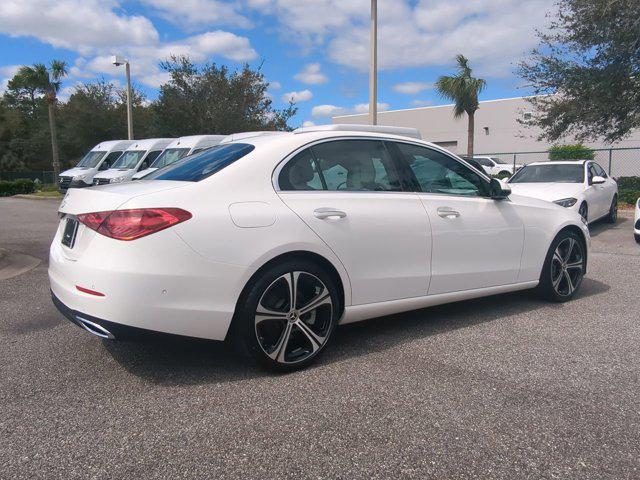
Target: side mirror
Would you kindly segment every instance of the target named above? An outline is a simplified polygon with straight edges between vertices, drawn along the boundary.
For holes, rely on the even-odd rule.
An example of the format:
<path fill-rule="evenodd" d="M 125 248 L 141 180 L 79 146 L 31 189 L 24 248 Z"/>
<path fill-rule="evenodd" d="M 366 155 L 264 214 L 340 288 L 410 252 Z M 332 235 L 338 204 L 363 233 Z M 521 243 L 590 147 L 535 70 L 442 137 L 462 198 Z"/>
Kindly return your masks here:
<path fill-rule="evenodd" d="M 140 171 L 144 170 L 148 168 L 148 164 L 145 160 L 140 166 L 138 170 L 139 171 Z"/>
<path fill-rule="evenodd" d="M 598 176 L 594 176 L 592 179 L 592 184 L 595 185 L 600 184 L 604 184 L 606 180 L 604 177 Z"/>
<path fill-rule="evenodd" d="M 505 199 L 511 194 L 511 190 L 509 186 L 504 182 L 493 177 L 490 182 L 490 190 L 491 198 L 498 200 Z"/>

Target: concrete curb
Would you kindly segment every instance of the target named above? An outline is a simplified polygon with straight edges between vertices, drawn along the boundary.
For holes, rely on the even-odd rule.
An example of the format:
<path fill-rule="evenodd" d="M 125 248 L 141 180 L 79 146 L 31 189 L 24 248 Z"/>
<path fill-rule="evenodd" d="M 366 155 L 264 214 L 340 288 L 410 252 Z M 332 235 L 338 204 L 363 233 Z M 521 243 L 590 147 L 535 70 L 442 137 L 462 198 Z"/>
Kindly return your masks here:
<path fill-rule="evenodd" d="M 21 198 L 25 199 L 44 200 L 50 200 L 61 201 L 63 197 L 47 197 L 39 196 L 28 194 L 18 194 L 8 198 Z"/>

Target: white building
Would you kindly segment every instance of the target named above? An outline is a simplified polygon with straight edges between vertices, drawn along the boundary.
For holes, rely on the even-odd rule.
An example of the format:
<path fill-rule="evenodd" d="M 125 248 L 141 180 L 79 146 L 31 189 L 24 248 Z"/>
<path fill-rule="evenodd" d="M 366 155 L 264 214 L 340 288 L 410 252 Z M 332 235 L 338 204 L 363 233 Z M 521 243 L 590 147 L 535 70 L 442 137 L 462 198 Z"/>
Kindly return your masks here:
<path fill-rule="evenodd" d="M 536 140 L 541 131 L 536 127 L 524 125 L 518 122 L 519 118 L 525 120 L 532 110 L 531 104 L 524 97 L 481 101 L 480 107 L 475 116 L 475 129 L 474 152 L 477 154 L 527 152 L 547 151 L 551 143 Z M 419 129 L 424 140 L 433 142 L 457 154 L 465 154 L 467 150 L 467 119 L 466 115 L 458 119 L 453 119 L 453 105 L 445 105 L 379 112 L 377 122 L 381 125 L 413 127 Z M 640 130 L 636 130 L 627 138 L 613 145 L 606 144 L 602 142 L 582 142 L 593 148 L 601 148 L 640 147 Z M 366 124 L 370 122 L 367 113 L 333 117 L 333 123 L 348 124 Z M 557 143 L 576 143 L 575 139 L 567 138 Z M 538 159 L 531 155 L 531 161 Z"/>

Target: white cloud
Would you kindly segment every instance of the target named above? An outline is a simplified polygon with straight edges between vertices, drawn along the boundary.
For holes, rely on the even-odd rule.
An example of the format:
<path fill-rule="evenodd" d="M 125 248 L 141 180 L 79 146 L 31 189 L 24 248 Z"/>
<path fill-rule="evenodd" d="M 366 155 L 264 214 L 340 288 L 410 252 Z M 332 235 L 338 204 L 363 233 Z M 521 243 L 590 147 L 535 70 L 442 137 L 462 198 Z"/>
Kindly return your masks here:
<path fill-rule="evenodd" d="M 393 90 L 400 93 L 414 95 L 432 87 L 432 84 L 425 82 L 403 82 L 397 84 L 393 86 Z"/>
<path fill-rule="evenodd" d="M 274 82 L 269 82 L 269 88 L 273 90 L 278 90 L 282 88 L 282 87 L 281 83 L 277 81 L 272 81 Z"/>
<path fill-rule="evenodd" d="M 302 127 L 312 127 L 316 125 L 313 121 L 310 121 L 308 120 L 303 122 Z"/>
<path fill-rule="evenodd" d="M 201 26 L 222 25 L 230 25 L 245 28 L 251 27 L 251 22 L 244 16 L 238 12 L 239 6 L 238 2 L 225 2 L 217 0 L 142 0 L 142 3 L 158 11 L 164 19 L 181 27 L 189 29 Z"/>
<path fill-rule="evenodd" d="M 323 105 L 319 105 L 312 108 L 312 116 L 315 118 L 325 118 L 355 114 L 367 113 L 369 109 L 369 103 L 360 103 L 348 108 L 327 104 Z M 377 103 L 378 111 L 383 111 L 388 110 L 390 104 L 386 103 Z"/>
<path fill-rule="evenodd" d="M 281 98 L 283 102 L 288 103 L 286 102 L 292 101 L 295 103 L 299 103 L 307 101 L 312 99 L 313 95 L 311 91 L 307 89 L 300 91 L 295 91 L 284 93 Z"/>
<path fill-rule="evenodd" d="M 3 0 L 0 4 L 0 32 L 12 36 L 31 36 L 57 47 L 61 47 L 83 52 L 99 47 L 111 47 L 152 44 L 158 41 L 158 32 L 146 17 L 121 15 L 114 11 L 118 5 L 114 0 Z"/>
<path fill-rule="evenodd" d="M 6 65 L 0 67 L 0 93 L 6 91 L 9 80 L 16 74 L 21 65 Z"/>
<path fill-rule="evenodd" d="M 469 0 L 464 2 L 447 0 L 396 0 L 379 3 L 379 64 L 381 69 L 451 65 L 456 54 L 463 53 L 469 58 L 478 75 L 501 76 L 508 75 L 524 52 L 537 45 L 536 29 L 544 30 L 546 23 L 545 12 L 554 10 L 554 0 Z M 264 13 L 276 16 L 284 38 L 294 39 L 296 46 L 304 52 L 320 49 L 325 51 L 329 59 L 341 65 L 367 71 L 369 59 L 369 0 L 253 0 L 248 3 Z"/>
<path fill-rule="evenodd" d="M 293 78 L 305 84 L 322 84 L 328 82 L 328 77 L 321 72 L 321 68 L 320 63 L 310 63 L 303 68 L 301 72 L 297 73 Z"/>

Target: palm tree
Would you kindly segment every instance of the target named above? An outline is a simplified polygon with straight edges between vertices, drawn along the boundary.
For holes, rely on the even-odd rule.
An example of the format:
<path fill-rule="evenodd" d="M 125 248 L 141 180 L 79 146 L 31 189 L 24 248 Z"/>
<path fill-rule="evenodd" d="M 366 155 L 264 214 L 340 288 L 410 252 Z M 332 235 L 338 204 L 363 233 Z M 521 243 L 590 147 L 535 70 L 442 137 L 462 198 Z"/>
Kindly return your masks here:
<path fill-rule="evenodd" d="M 474 138 L 474 116 L 476 111 L 479 107 L 478 98 L 478 94 L 483 90 L 486 85 L 486 80 L 472 77 L 472 70 L 469 65 L 468 59 L 459 53 L 456 57 L 458 73 L 454 76 L 440 76 L 435 85 L 438 92 L 442 97 L 451 100 L 455 103 L 454 108 L 454 118 L 460 118 L 465 112 L 468 117 L 468 143 L 467 156 L 473 156 Z"/>
<path fill-rule="evenodd" d="M 31 88 L 42 95 L 48 107 L 49 121 L 52 149 L 52 164 L 54 172 L 54 178 L 57 179 L 60 171 L 55 114 L 55 108 L 57 101 L 57 95 L 61 87 L 62 79 L 67 73 L 67 65 L 64 61 L 56 60 L 52 60 L 48 69 L 44 64 L 37 63 L 30 67 L 25 65 L 19 69 L 14 79 Z"/>

